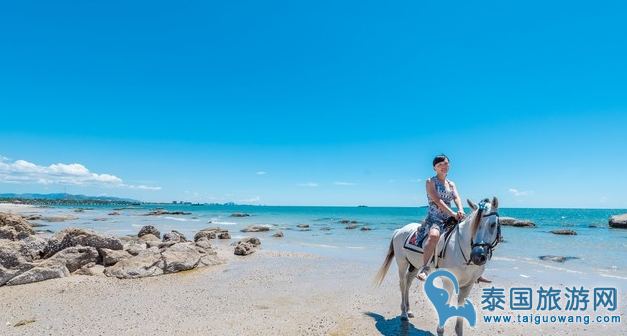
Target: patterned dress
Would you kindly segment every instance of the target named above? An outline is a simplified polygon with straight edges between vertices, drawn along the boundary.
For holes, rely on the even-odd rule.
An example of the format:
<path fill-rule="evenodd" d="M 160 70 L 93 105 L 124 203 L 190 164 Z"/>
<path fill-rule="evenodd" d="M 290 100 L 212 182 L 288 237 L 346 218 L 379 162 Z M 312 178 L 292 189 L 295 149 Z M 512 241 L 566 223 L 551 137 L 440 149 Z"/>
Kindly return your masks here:
<path fill-rule="evenodd" d="M 437 229 L 442 233 L 444 231 L 443 227 L 445 222 L 450 216 L 450 215 L 442 211 L 431 198 L 427 194 L 428 200 L 428 213 L 422 224 L 418 235 L 420 238 L 425 237 L 428 232 L 433 228 Z M 454 201 L 455 197 L 455 190 L 449 179 L 446 180 L 451 188 L 447 191 L 444 185 L 435 176 L 431 178 L 435 181 L 435 188 L 438 196 L 447 206 L 451 207 L 451 201 Z"/>

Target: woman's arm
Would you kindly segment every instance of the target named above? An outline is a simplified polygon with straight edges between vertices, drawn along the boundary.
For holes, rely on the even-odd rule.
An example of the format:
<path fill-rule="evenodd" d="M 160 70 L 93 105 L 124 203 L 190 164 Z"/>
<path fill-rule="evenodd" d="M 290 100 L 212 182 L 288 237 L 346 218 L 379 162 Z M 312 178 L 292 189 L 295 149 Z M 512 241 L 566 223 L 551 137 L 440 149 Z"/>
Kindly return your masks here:
<path fill-rule="evenodd" d="M 455 199 L 454 201 L 457 207 L 458 211 L 455 215 L 457 219 L 461 221 L 465 216 L 465 213 L 463 208 L 463 204 L 457 190 L 456 185 L 452 182 L 448 181 L 453 189 L 454 195 L 455 195 Z"/>

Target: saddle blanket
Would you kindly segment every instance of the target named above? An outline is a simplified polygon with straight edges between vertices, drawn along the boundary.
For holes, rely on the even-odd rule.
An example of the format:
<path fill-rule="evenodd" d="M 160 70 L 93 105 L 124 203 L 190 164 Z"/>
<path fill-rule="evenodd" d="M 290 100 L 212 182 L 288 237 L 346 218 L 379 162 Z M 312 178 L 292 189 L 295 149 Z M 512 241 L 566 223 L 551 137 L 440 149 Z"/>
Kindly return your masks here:
<path fill-rule="evenodd" d="M 418 229 L 414 229 L 408 236 L 406 239 L 403 247 L 408 250 L 419 253 L 423 254 L 423 243 L 425 236 L 421 237 L 420 236 L 418 231 L 420 231 Z"/>

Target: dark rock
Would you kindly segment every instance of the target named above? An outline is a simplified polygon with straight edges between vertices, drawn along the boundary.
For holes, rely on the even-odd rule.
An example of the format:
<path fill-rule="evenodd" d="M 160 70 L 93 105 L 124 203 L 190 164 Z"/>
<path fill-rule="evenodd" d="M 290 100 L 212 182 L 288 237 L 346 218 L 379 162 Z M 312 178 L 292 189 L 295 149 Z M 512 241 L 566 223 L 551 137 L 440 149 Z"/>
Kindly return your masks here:
<path fill-rule="evenodd" d="M 370 227 L 366 226 L 365 226 L 360 229 L 363 231 L 369 231 L 372 229 Z"/>
<path fill-rule="evenodd" d="M 247 217 L 251 215 L 244 213 L 243 213 L 234 213 L 230 216 L 233 217 Z"/>
<path fill-rule="evenodd" d="M 255 252 L 254 246 L 252 244 L 240 242 L 235 246 L 234 253 L 236 255 L 238 255 L 243 256 L 251 254 Z"/>
<path fill-rule="evenodd" d="M 253 225 L 241 230 L 241 232 L 264 232 L 269 231 L 270 228 L 268 226 L 258 225 Z"/>
<path fill-rule="evenodd" d="M 549 232 L 555 234 L 560 235 L 577 235 L 577 232 L 573 231 L 574 230 L 564 229 L 559 229 L 557 230 L 553 230 Z"/>
<path fill-rule="evenodd" d="M 189 215 L 193 214 L 191 212 L 175 211 L 170 212 L 170 211 L 165 210 L 161 209 L 157 209 L 157 210 L 150 211 L 150 212 L 146 214 L 142 214 L 142 216 L 152 216 L 171 215 Z"/>
<path fill-rule="evenodd" d="M 248 243 L 254 246 L 255 247 L 257 247 L 262 244 L 261 243 L 260 239 L 256 237 L 249 237 L 242 239 L 241 242 Z"/>
<path fill-rule="evenodd" d="M 612 228 L 616 228 L 627 229 L 627 214 L 619 214 L 621 215 L 616 215 L 611 217 L 609 221 L 609 226 Z"/>
<path fill-rule="evenodd" d="M 194 237 L 194 241 L 196 242 L 201 239 L 209 239 L 207 240 L 215 239 L 217 236 L 216 231 L 210 231 L 202 230 L 198 232 L 197 232 Z"/>
<path fill-rule="evenodd" d="M 112 212 L 107 214 L 110 216 L 115 216 L 120 215 L 120 213 L 116 211 Z"/>
<path fill-rule="evenodd" d="M 41 217 L 41 219 L 40 220 L 48 222 L 62 222 L 68 220 L 74 220 L 78 219 L 78 217 L 71 215 L 65 215 L 65 216 L 45 217 Z"/>
<path fill-rule="evenodd" d="M 547 255 L 543 256 L 540 256 L 539 258 L 540 260 L 556 262 L 562 263 L 568 260 L 575 259 L 579 259 L 576 257 L 572 257 L 558 256 Z"/>
<path fill-rule="evenodd" d="M 296 226 L 299 228 L 308 228 L 310 227 L 309 224 L 300 224 Z"/>
<path fill-rule="evenodd" d="M 340 220 L 339 223 L 346 224 L 350 223 L 350 220 Z"/>
<path fill-rule="evenodd" d="M 276 233 L 271 236 L 274 237 L 284 237 L 284 233 L 283 235 L 282 231 L 277 231 Z"/>
<path fill-rule="evenodd" d="M 353 224 L 346 226 L 345 229 L 356 229 L 357 227 L 357 225 Z"/>
<path fill-rule="evenodd" d="M 522 220 L 510 217 L 501 217 L 500 216 L 499 221 L 502 226 L 525 227 L 535 227 L 535 223 L 529 220 Z"/>
<path fill-rule="evenodd" d="M 230 233 L 228 231 L 224 231 L 218 234 L 218 239 L 231 239 Z"/>
<path fill-rule="evenodd" d="M 155 236 L 159 239 L 160 239 L 161 235 L 160 231 L 153 226 L 151 225 L 146 225 L 148 226 L 143 226 L 140 230 L 138 234 L 138 237 L 141 237 L 147 234 L 151 234 Z"/>
<path fill-rule="evenodd" d="M 175 230 L 173 230 L 169 233 L 165 233 L 163 238 L 163 242 L 173 242 L 177 243 L 182 242 L 186 242 L 188 241 L 185 236 L 181 233 Z"/>
<path fill-rule="evenodd" d="M 26 220 L 29 221 L 40 220 L 42 219 L 42 215 L 40 214 L 27 214 L 29 215 L 22 214 L 21 217 Z"/>

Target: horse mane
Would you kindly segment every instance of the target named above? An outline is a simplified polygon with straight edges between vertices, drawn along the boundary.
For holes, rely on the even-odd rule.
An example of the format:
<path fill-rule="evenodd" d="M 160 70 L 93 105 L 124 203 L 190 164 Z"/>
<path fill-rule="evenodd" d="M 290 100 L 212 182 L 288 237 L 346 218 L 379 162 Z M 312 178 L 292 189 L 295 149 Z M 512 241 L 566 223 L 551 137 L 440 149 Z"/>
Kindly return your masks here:
<path fill-rule="evenodd" d="M 471 238 L 474 239 L 478 230 L 480 221 L 483 213 L 483 210 L 480 206 L 477 210 L 473 211 L 473 212 L 469 217 L 474 215 L 474 218 L 472 218 L 471 234 Z M 486 198 L 481 201 L 482 202 L 487 203 L 491 205 L 490 199 Z"/>

